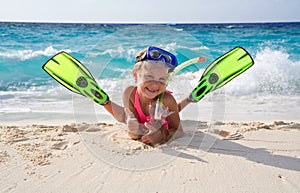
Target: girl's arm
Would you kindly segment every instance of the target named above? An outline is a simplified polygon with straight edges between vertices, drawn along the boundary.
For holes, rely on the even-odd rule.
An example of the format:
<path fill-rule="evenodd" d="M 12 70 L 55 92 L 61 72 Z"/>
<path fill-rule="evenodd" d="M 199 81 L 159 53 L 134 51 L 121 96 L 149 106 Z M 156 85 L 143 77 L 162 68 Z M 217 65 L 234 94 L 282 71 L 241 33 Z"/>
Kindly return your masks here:
<path fill-rule="evenodd" d="M 172 114 L 167 117 L 167 119 L 169 127 L 168 133 L 169 133 L 166 139 L 167 141 L 171 139 L 172 138 L 177 138 L 182 136 L 183 135 L 183 131 L 180 118 L 179 113 L 178 105 L 174 97 L 170 94 L 166 94 L 164 101 L 165 105 L 168 106 L 169 110 L 169 112 L 173 112 Z"/>
<path fill-rule="evenodd" d="M 192 102 L 190 101 L 189 97 L 186 97 L 182 99 L 178 104 L 178 108 L 179 112 Z"/>
<path fill-rule="evenodd" d="M 125 118 L 124 107 L 120 106 L 117 104 L 111 101 L 108 101 L 108 103 L 103 105 L 106 110 L 115 118 L 118 122 L 125 123 Z"/>

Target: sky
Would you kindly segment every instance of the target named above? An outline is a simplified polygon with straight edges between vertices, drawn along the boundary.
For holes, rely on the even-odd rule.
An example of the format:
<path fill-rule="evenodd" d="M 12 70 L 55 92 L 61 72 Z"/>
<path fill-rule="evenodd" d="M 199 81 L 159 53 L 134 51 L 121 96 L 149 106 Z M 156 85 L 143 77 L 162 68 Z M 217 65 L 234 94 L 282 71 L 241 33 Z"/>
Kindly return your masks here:
<path fill-rule="evenodd" d="M 0 9 L 0 21 L 40 22 L 56 22 L 101 23 L 226 23 L 249 22 L 283 22 L 300 21 L 300 0 L 104 0 L 12 0 L 6 0 L 1 2 Z"/>

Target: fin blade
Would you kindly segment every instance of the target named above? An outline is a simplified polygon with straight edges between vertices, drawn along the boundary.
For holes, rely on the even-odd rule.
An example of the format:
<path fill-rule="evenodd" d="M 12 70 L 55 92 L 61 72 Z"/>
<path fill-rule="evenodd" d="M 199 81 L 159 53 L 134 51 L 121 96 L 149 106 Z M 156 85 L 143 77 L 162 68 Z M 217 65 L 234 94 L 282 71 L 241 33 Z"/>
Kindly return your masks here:
<path fill-rule="evenodd" d="M 210 64 L 204 72 L 200 79 L 198 84 L 191 94 L 193 101 L 197 102 L 201 100 L 204 96 L 213 91 L 223 86 L 236 77 L 241 74 L 249 68 L 255 63 L 249 53 L 242 47 L 238 46 L 218 58 Z M 206 92 L 203 91 L 206 90 Z"/>
<path fill-rule="evenodd" d="M 71 77 L 72 76 L 64 71 L 68 69 L 68 68 L 62 65 L 66 64 L 66 63 L 62 57 L 63 53 L 62 51 L 51 58 L 44 64 L 42 68 L 53 78 L 57 81 L 62 85 L 71 91 L 76 93 L 80 95 L 80 91 L 73 85 L 72 81 L 70 81 Z"/>
<path fill-rule="evenodd" d="M 223 64 L 222 69 L 224 73 L 222 73 L 222 82 L 219 83 L 215 89 L 217 89 L 223 86 L 236 77 L 244 72 L 254 64 L 254 62 L 251 56 L 250 55 L 244 48 L 240 47 L 235 47 L 237 48 L 234 48 L 232 54 L 231 52 L 231 56 L 225 58 L 229 59 L 228 61 L 224 61 Z"/>
<path fill-rule="evenodd" d="M 108 96 L 101 88 L 97 83 L 87 68 L 79 61 L 75 58 L 66 52 L 62 51 L 51 58 L 44 64 L 42 68 L 53 78 L 62 85 L 71 91 L 89 98 L 100 104 L 103 104 L 109 100 Z"/>

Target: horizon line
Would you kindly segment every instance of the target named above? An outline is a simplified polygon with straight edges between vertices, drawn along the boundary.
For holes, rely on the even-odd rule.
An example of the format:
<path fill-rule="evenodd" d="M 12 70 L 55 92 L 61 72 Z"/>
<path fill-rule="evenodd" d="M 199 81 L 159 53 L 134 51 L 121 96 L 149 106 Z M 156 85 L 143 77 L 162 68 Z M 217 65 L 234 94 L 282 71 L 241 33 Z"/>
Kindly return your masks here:
<path fill-rule="evenodd" d="M 203 22 L 156 22 L 140 22 L 132 21 L 124 22 L 108 21 L 104 22 L 88 21 L 31 21 L 23 20 L 25 21 L 19 20 L 0 20 L 0 23 L 43 23 L 48 24 L 46 23 L 53 24 L 169 24 L 173 25 L 180 24 L 250 24 L 259 23 L 263 24 L 264 23 L 299 23 L 300 21 L 300 20 L 292 20 L 288 21 L 284 20 L 285 21 L 228 21 L 222 22 L 218 21 L 210 22 L 211 21 Z"/>

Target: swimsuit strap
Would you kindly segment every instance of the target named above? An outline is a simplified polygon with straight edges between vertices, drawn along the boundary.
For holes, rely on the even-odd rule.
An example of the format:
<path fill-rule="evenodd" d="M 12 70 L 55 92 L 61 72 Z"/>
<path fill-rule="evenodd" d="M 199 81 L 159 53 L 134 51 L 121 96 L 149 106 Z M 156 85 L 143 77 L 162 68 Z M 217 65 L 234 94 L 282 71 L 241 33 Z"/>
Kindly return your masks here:
<path fill-rule="evenodd" d="M 139 123 L 143 123 L 148 122 L 154 119 L 154 116 L 152 115 L 153 116 L 149 115 L 151 116 L 146 116 L 142 110 L 141 105 L 139 98 L 138 91 L 136 87 L 135 96 L 134 103 L 134 107 L 137 113 Z M 167 130 L 169 129 L 168 122 L 165 118 L 161 120 L 162 123 Z"/>
<path fill-rule="evenodd" d="M 141 105 L 139 98 L 138 91 L 136 87 L 135 98 L 134 103 L 134 107 L 137 113 L 139 122 L 142 123 L 144 123 L 150 120 L 150 116 L 146 116 L 142 110 Z"/>

